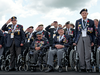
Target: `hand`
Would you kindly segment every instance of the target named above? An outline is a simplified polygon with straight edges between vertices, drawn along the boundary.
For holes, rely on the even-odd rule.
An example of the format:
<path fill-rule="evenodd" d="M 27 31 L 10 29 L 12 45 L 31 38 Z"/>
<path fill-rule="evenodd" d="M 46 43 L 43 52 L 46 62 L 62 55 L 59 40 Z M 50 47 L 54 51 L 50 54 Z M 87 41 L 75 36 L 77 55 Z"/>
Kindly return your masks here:
<path fill-rule="evenodd" d="M 22 42 L 20 45 L 21 46 L 23 46 Z"/>
<path fill-rule="evenodd" d="M 40 50 L 40 47 L 35 47 L 35 50 Z"/>
<path fill-rule="evenodd" d="M 63 28 L 67 26 L 65 25 L 64 25 Z"/>
<path fill-rule="evenodd" d="M 0 50 L 2 47 L 2 45 L 0 45 Z"/>
<path fill-rule="evenodd" d="M 39 27 L 38 28 L 37 26 L 36 31 L 39 31 Z"/>
<path fill-rule="evenodd" d="M 94 43 L 92 41 L 91 46 L 94 46 Z"/>
<path fill-rule="evenodd" d="M 54 26 L 54 23 L 52 23 L 51 26 Z"/>
<path fill-rule="evenodd" d="M 73 43 L 74 46 L 76 46 L 76 43 Z"/>
<path fill-rule="evenodd" d="M 56 48 L 59 49 L 63 48 L 65 46 L 61 45 L 55 45 Z"/>
<path fill-rule="evenodd" d="M 10 19 L 5 23 L 8 24 L 11 22 L 11 19 Z"/>
<path fill-rule="evenodd" d="M 29 29 L 28 27 L 25 31 L 25 32 L 29 30 Z"/>

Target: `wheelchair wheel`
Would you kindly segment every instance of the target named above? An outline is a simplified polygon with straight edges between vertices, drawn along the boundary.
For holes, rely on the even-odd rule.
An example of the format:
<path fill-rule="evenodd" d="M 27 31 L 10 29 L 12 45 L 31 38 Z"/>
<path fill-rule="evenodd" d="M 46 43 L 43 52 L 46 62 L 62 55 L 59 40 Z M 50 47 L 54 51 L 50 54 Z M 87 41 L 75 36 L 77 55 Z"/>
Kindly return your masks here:
<path fill-rule="evenodd" d="M 22 71 L 23 69 L 23 67 L 21 66 L 19 66 L 19 71 Z"/>
<path fill-rule="evenodd" d="M 99 73 L 100 71 L 100 64 L 99 66 Z"/>
<path fill-rule="evenodd" d="M 66 66 L 66 72 L 68 72 L 68 66 Z"/>
<path fill-rule="evenodd" d="M 75 52 L 76 54 L 75 50 L 71 50 L 69 58 L 71 69 L 74 70 L 75 66 Z"/>
<path fill-rule="evenodd" d="M 25 64 L 24 67 L 24 71 L 28 71 L 28 64 Z"/>
<path fill-rule="evenodd" d="M 1 65 L 1 71 L 4 71 L 5 69 L 3 65 Z"/>
<path fill-rule="evenodd" d="M 100 65 L 99 67 L 100 63 L 100 51 L 98 49 L 96 55 L 96 59 L 98 70 L 100 67 Z"/>
<path fill-rule="evenodd" d="M 40 65 L 39 68 L 41 72 L 44 70 L 44 65 Z"/>
<path fill-rule="evenodd" d="M 5 72 L 6 70 L 8 73 L 9 69 L 9 66 L 6 66 L 5 68 Z"/>
<path fill-rule="evenodd" d="M 96 72 L 96 66 L 93 66 L 92 68 L 92 72 Z"/>

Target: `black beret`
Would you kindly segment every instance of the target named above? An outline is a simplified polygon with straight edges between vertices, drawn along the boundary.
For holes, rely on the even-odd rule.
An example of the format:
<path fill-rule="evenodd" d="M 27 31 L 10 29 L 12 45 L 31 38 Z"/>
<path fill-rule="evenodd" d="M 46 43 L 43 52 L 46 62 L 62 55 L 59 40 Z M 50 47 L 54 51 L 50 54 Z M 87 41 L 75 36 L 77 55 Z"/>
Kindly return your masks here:
<path fill-rule="evenodd" d="M 14 16 L 10 18 L 12 19 L 10 20 L 17 19 L 17 18 L 18 17 Z"/>
<path fill-rule="evenodd" d="M 80 12 L 80 14 L 84 11 L 88 12 L 88 10 L 86 9 L 82 9 Z"/>
<path fill-rule="evenodd" d="M 35 27 L 32 26 L 28 27 L 33 29 Z"/>
<path fill-rule="evenodd" d="M 71 23 L 70 22 L 69 20 L 67 23 L 66 21 L 66 25 Z"/>
<path fill-rule="evenodd" d="M 41 26 L 43 26 L 43 24 L 39 24 L 41 25 L 38 25 L 38 27 Z"/>
<path fill-rule="evenodd" d="M 62 29 L 64 28 L 59 27 L 58 30 Z"/>
<path fill-rule="evenodd" d="M 41 35 L 43 33 L 41 32 L 37 32 L 36 35 Z"/>

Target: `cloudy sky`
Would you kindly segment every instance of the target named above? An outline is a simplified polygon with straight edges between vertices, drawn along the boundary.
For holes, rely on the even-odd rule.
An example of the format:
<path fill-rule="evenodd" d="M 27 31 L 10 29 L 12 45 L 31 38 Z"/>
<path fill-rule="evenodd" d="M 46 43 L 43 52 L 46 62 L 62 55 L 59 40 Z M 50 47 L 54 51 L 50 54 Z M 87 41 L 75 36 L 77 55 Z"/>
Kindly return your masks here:
<path fill-rule="evenodd" d="M 58 23 L 63 25 L 66 23 L 64 22 L 70 21 L 75 24 L 75 21 L 80 18 L 81 18 L 80 14 L 79 13 L 81 9 L 86 8 L 88 9 L 88 14 L 89 12 L 88 18 L 95 19 L 95 18 L 100 19 L 100 0 L 0 0 L 0 29 L 5 22 L 6 24 L 6 21 L 10 18 L 12 17 L 10 16 L 17 16 L 18 18 L 18 24 L 22 24 L 24 26 L 24 30 L 25 29 L 30 26 L 32 25 L 33 26 L 36 28 L 38 24 L 44 24 L 45 27 L 50 24 L 54 21 L 58 21 Z"/>

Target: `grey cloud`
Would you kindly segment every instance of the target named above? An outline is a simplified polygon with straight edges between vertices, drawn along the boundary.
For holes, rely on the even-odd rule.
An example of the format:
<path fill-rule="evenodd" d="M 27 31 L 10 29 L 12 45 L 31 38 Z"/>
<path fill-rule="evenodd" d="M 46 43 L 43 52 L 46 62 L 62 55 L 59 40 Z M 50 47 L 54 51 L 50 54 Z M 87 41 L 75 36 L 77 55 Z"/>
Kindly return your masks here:
<path fill-rule="evenodd" d="M 67 8 L 72 11 L 78 10 L 82 8 L 83 7 L 84 7 L 92 1 L 90 0 L 30 0 L 31 4 L 29 7 L 37 10 L 43 12 L 48 12 L 52 9 L 59 8 Z"/>

